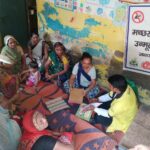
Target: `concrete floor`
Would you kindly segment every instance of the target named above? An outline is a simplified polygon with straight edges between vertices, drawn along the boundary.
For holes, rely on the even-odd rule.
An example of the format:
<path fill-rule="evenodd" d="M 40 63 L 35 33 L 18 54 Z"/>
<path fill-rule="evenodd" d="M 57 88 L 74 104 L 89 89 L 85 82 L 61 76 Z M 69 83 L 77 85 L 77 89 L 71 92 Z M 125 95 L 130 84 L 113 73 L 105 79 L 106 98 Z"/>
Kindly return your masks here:
<path fill-rule="evenodd" d="M 128 148 L 134 147 L 136 145 L 141 144 L 145 145 L 150 146 L 150 106 L 141 105 L 139 109 L 139 111 L 136 116 L 133 122 L 129 128 L 126 134 L 121 141 L 121 143 L 120 144 Z"/>

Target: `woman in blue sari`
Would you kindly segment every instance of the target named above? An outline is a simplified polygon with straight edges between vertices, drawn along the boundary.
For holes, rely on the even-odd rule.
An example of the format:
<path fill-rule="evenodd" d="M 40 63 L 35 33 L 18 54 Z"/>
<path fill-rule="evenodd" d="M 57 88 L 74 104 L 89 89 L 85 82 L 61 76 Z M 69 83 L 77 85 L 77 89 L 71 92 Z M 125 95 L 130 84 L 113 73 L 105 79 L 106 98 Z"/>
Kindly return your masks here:
<path fill-rule="evenodd" d="M 65 92 L 69 94 L 70 89 L 73 88 L 83 88 L 85 92 L 84 95 L 89 99 L 96 97 L 99 93 L 99 88 L 96 84 L 96 72 L 95 68 L 92 64 L 92 56 L 88 53 L 84 52 L 81 59 L 81 62 L 78 63 L 74 66 L 70 80 L 66 81 L 64 84 L 64 88 Z"/>

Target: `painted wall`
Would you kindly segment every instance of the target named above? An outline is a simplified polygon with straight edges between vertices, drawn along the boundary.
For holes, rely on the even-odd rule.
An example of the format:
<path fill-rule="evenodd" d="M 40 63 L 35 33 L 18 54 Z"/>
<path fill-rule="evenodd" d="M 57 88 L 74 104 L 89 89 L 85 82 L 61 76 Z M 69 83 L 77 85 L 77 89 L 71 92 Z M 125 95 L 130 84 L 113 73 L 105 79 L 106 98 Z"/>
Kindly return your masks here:
<path fill-rule="evenodd" d="M 73 50 L 77 52 L 82 52 L 86 51 L 90 53 L 94 59 L 94 63 L 97 69 L 98 73 L 98 82 L 103 86 L 107 88 L 107 77 L 112 74 L 117 73 L 123 73 L 127 77 L 131 79 L 137 83 L 140 93 L 141 100 L 146 103 L 150 105 L 150 99 L 149 101 L 150 93 L 150 84 L 147 84 L 148 79 L 150 82 L 150 77 L 139 74 L 128 72 L 123 71 L 122 68 L 123 57 L 125 46 L 125 42 L 127 17 L 127 4 L 118 2 L 118 0 L 74 0 L 73 4 L 71 0 L 66 0 L 69 2 L 62 1 L 64 0 L 59 0 L 59 5 L 57 0 L 41 0 L 37 0 L 38 20 L 38 29 L 41 36 L 43 32 L 49 32 L 51 36 L 53 42 L 59 41 L 63 43 L 68 49 Z"/>

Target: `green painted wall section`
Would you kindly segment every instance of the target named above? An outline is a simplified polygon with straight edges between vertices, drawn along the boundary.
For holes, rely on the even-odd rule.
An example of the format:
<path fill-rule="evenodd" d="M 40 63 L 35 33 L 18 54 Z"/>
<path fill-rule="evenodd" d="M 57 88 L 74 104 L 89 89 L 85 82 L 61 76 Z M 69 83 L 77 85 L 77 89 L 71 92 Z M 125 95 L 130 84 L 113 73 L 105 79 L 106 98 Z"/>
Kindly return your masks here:
<path fill-rule="evenodd" d="M 26 5 L 26 1 L 24 0 L 0 0 L 0 28 L 1 38 L 3 38 L 7 34 L 15 36 L 16 38 L 22 46 L 26 46 L 27 42 L 28 34 L 27 20 Z"/>

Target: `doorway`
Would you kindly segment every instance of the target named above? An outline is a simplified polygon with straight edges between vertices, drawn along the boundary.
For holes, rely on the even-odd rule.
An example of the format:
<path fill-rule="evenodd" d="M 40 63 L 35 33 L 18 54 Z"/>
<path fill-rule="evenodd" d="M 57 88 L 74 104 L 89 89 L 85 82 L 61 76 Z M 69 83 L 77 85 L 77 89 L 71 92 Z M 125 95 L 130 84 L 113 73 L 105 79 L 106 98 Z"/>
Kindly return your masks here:
<path fill-rule="evenodd" d="M 29 35 L 31 36 L 32 33 L 38 33 L 37 17 L 37 9 L 36 0 L 26 0 L 27 2 L 27 10 L 28 14 L 27 12 L 28 16 L 28 21 Z"/>

